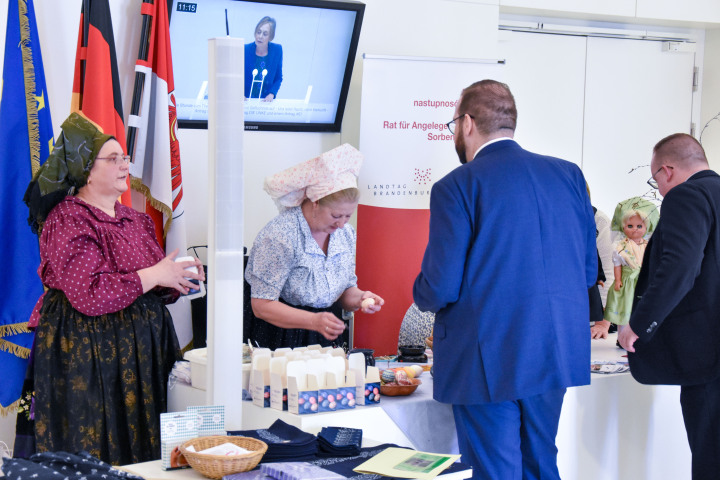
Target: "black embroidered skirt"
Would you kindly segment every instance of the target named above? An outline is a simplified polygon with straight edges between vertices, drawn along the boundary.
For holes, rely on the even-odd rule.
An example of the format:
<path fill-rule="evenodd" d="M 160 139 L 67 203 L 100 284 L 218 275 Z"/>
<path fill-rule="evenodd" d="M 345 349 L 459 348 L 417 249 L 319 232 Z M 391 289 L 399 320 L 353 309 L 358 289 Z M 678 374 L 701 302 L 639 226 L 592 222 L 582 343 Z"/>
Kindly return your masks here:
<path fill-rule="evenodd" d="M 315 331 L 303 329 L 288 329 L 275 326 L 258 317 L 254 317 L 251 307 L 245 315 L 245 322 L 250 322 L 249 339 L 253 345 L 274 350 L 278 348 L 288 347 L 292 348 L 316 344 L 323 346 L 331 346 L 342 347 L 347 350 L 348 345 L 348 328 L 335 340 L 328 340 L 319 333 Z M 342 308 L 338 302 L 327 308 L 319 308 L 291 305 L 281 299 L 280 301 L 294 308 L 312 312 L 332 312 L 338 319 L 342 319 Z"/>
<path fill-rule="evenodd" d="M 148 461 L 160 458 L 160 438 L 159 415 L 167 410 L 167 379 L 175 361 L 181 359 L 178 343 L 170 314 L 158 297 L 150 293 L 143 295 L 123 311 L 99 316 L 87 316 L 74 309 L 62 292 L 50 289 L 45 296 L 36 333 L 33 374 L 35 391 L 34 418 L 37 451 L 60 451 L 75 452 L 83 450 L 108 463 L 119 465 Z"/>

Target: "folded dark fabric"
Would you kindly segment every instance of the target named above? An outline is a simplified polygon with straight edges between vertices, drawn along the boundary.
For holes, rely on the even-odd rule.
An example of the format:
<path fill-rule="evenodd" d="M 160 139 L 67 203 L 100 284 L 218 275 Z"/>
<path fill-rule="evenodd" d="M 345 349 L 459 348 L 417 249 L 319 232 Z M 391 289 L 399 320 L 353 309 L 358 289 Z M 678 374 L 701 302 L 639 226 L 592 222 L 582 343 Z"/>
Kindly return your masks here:
<path fill-rule="evenodd" d="M 286 461 L 289 459 L 301 459 L 314 458 L 318 450 L 318 439 L 312 434 L 303 431 L 278 419 L 269 428 L 265 429 L 237 431 L 230 431 L 226 433 L 229 435 L 242 436 L 256 438 L 268 444 L 268 449 L 263 457 L 262 462 L 267 462 Z"/>
<path fill-rule="evenodd" d="M 4 459 L 2 466 L 2 471 L 8 480 L 25 480 L 29 479 L 40 480 L 51 479 L 55 480 L 59 478 L 63 479 L 104 480 L 142 480 L 142 478 L 116 469 L 86 452 L 80 452 L 76 454 L 72 454 L 65 452 L 45 452 L 32 455 L 29 459 Z"/>
<path fill-rule="evenodd" d="M 355 456 L 359 454 L 362 441 L 362 430 L 358 429 L 342 427 L 323 427 L 321 431 L 318 435 L 319 456 Z"/>

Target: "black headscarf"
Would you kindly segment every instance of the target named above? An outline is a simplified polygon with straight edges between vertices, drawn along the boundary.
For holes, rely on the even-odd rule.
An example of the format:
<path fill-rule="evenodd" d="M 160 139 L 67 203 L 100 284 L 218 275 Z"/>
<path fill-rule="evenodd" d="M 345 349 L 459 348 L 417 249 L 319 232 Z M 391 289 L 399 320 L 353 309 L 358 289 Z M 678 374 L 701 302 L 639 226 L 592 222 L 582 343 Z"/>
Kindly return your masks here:
<path fill-rule="evenodd" d="M 89 173 L 100 150 L 106 142 L 114 137 L 104 134 L 99 128 L 80 113 L 73 112 L 61 125 L 61 132 L 47 160 L 40 168 L 29 184 L 23 199 L 29 208 L 29 215 L 28 222 L 33 232 L 39 235 L 43 224 L 50 211 L 68 195 L 73 195 L 87 183 Z"/>

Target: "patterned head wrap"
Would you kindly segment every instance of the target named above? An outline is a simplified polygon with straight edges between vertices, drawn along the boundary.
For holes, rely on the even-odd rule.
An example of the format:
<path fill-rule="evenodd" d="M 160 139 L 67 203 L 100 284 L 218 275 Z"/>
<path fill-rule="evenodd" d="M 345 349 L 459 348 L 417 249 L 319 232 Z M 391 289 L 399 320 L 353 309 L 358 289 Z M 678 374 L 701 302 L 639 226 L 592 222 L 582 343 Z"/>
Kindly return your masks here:
<path fill-rule="evenodd" d="M 333 193 L 349 188 L 357 188 L 357 179 L 364 156 L 356 149 L 347 143 L 336 148 L 266 178 L 264 184 L 264 189 L 274 200 L 280 210 L 301 205 L 303 201 L 307 198 L 314 202 Z"/>
<path fill-rule="evenodd" d="M 647 229 L 647 233 L 652 233 L 656 227 L 659 220 L 659 216 L 658 206 L 648 200 L 638 197 L 633 197 L 619 203 L 616 208 L 611 223 L 611 230 L 623 232 L 623 225 L 626 220 L 632 216 L 637 215 L 642 219 L 645 224 Z"/>
<path fill-rule="evenodd" d="M 61 132 L 47 160 L 40 168 L 28 186 L 23 201 L 28 205 L 30 211 L 28 222 L 34 233 L 39 233 L 46 218 L 50 211 L 68 195 L 74 194 L 85 185 L 94 161 L 103 145 L 114 137 L 105 134 L 93 123 L 81 114 L 74 112 L 61 124 Z"/>

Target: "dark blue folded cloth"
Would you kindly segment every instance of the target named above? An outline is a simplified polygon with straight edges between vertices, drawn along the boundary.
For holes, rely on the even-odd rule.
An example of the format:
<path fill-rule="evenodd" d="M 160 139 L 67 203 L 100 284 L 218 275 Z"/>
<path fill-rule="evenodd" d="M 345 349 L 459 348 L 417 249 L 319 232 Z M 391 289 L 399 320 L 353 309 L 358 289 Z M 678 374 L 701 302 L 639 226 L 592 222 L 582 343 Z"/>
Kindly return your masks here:
<path fill-rule="evenodd" d="M 32 455 L 29 459 L 4 459 L 2 466 L 2 471 L 8 480 L 23 480 L 32 479 L 37 480 L 54 479 L 115 480 L 142 480 L 142 477 L 137 476 L 115 469 L 110 465 L 92 456 L 86 452 L 80 452 L 76 454 L 72 454 L 65 452 L 45 452 Z"/>
<path fill-rule="evenodd" d="M 362 441 L 362 430 L 358 429 L 342 427 L 323 427 L 320 433 L 318 434 L 319 456 L 355 456 L 359 454 Z"/>
<path fill-rule="evenodd" d="M 269 462 L 286 461 L 291 458 L 304 460 L 308 458 L 314 458 L 318 450 L 318 439 L 312 434 L 303 431 L 278 419 L 269 428 L 265 429 L 238 431 L 228 431 L 227 435 L 243 436 L 255 438 L 264 442 L 268 445 L 268 449 L 262 459 L 262 462 Z"/>

